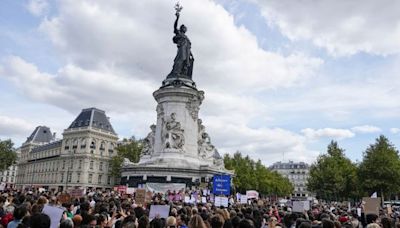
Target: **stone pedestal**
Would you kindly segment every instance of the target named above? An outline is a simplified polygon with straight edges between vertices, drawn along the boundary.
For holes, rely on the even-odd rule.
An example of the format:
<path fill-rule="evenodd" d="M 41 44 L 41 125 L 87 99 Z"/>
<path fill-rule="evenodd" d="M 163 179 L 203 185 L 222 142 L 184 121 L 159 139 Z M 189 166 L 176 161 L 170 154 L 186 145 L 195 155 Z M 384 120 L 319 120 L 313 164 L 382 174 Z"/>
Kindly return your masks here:
<path fill-rule="evenodd" d="M 199 180 L 203 177 L 209 179 L 215 174 L 231 173 L 224 168 L 223 161 L 216 148 L 212 145 L 209 137 L 202 122 L 198 117 L 200 106 L 204 98 L 204 92 L 196 89 L 194 82 L 188 79 L 168 79 L 163 82 L 163 86 L 152 94 L 157 102 L 157 120 L 156 124 L 151 126 L 152 131 L 148 135 L 144 141 L 144 148 L 139 162 L 135 163 L 125 162 L 122 173 L 123 181 L 126 177 L 126 183 L 131 184 L 130 178 L 135 179 L 133 186 L 142 178 L 143 183 L 154 177 L 152 181 L 157 181 L 174 182 L 174 180 Z"/>

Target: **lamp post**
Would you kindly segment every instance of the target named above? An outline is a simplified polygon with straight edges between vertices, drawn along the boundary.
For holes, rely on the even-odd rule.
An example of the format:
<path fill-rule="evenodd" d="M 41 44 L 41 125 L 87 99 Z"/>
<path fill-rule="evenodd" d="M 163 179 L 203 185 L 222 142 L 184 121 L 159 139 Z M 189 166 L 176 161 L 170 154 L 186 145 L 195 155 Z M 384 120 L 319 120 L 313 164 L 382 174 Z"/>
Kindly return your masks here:
<path fill-rule="evenodd" d="M 34 161 L 32 165 L 32 171 L 31 186 L 31 190 L 33 190 L 34 177 L 35 169 L 34 167 L 36 163 L 37 159 L 37 154 L 35 153 L 34 155 L 33 153 Z"/>
<path fill-rule="evenodd" d="M 71 151 L 71 149 L 69 152 L 70 156 L 69 161 L 70 161 L 67 168 L 66 177 L 65 190 L 67 193 L 68 188 L 67 190 L 68 186 L 69 178 L 70 167 L 74 166 L 73 165 L 73 155 L 75 151 L 76 150 Z M 72 180 L 72 174 L 71 176 L 71 182 Z"/>

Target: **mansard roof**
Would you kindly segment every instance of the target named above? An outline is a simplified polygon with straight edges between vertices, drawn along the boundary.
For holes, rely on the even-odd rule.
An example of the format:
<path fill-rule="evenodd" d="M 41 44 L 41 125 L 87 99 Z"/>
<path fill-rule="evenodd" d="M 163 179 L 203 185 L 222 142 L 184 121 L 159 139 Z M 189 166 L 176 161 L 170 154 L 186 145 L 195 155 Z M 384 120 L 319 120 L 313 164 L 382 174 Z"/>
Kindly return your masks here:
<path fill-rule="evenodd" d="M 30 136 L 27 139 L 26 143 L 30 142 L 35 143 L 48 143 L 52 141 L 53 140 L 53 136 L 49 127 L 43 126 L 37 126 Z"/>
<path fill-rule="evenodd" d="M 44 151 L 52 149 L 61 148 L 62 144 L 62 140 L 57 140 L 59 141 L 55 141 L 44 145 L 38 146 L 32 149 L 32 153 Z"/>
<path fill-rule="evenodd" d="M 291 161 L 287 162 L 277 162 L 270 166 L 270 169 L 276 170 L 279 169 L 308 169 L 309 167 L 309 165 L 307 163 L 303 162 L 296 162 Z"/>
<path fill-rule="evenodd" d="M 69 129 L 73 129 L 83 127 L 90 127 L 99 129 L 110 132 L 114 134 L 116 134 L 110 122 L 108 117 L 106 116 L 105 111 L 95 108 L 86 108 L 88 109 L 83 109 L 81 112 L 68 128 Z"/>

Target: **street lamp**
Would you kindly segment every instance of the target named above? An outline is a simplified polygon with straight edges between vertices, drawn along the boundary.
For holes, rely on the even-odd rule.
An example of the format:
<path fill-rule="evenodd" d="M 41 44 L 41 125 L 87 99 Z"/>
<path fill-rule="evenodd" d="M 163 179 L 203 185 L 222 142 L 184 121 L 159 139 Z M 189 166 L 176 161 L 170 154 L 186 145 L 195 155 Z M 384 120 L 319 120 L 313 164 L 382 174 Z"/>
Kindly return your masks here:
<path fill-rule="evenodd" d="M 72 174 L 71 176 L 71 180 L 69 177 L 70 167 L 74 168 L 73 167 L 73 156 L 75 153 L 75 148 L 72 152 L 71 149 L 69 152 L 70 156 L 69 161 L 70 161 L 68 166 L 67 168 L 66 177 L 65 190 L 67 193 L 68 182 L 71 181 L 72 181 Z"/>

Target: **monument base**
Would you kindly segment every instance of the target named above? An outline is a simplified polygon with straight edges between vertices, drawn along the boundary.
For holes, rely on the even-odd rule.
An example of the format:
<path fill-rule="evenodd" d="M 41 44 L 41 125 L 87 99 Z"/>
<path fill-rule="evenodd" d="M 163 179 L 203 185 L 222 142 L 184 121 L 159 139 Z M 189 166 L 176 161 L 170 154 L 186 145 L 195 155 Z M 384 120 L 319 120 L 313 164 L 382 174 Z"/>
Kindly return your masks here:
<path fill-rule="evenodd" d="M 121 181 L 121 185 L 127 185 L 130 187 L 138 187 L 147 183 L 181 183 L 186 185 L 186 187 L 198 186 L 201 183 L 206 183 L 211 182 L 214 175 L 233 175 L 233 173 L 227 170 L 208 166 L 201 166 L 197 169 L 188 167 L 181 163 L 181 167 L 172 167 L 156 165 L 149 165 L 131 164 L 123 166 Z"/>

